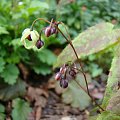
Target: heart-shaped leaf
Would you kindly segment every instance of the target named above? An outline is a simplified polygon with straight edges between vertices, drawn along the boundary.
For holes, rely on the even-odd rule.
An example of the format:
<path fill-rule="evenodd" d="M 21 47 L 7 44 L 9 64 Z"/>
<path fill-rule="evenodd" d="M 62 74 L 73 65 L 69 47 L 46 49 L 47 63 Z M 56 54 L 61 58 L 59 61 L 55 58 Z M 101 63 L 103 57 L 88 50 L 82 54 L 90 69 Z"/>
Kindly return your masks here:
<path fill-rule="evenodd" d="M 90 55 L 91 54 L 96 53 L 109 47 L 112 45 L 113 45 L 118 42 L 118 38 L 120 37 L 120 30 L 118 29 L 113 30 L 114 25 L 110 23 L 101 23 L 96 25 L 92 27 L 91 27 L 87 30 L 79 34 L 72 42 L 79 57 L 80 58 L 84 56 Z M 74 62 L 76 59 L 75 52 L 74 54 L 73 50 L 69 44 L 58 57 L 56 64 L 55 63 L 54 68 L 58 67 L 64 64 L 65 63 L 70 62 L 68 61 Z"/>

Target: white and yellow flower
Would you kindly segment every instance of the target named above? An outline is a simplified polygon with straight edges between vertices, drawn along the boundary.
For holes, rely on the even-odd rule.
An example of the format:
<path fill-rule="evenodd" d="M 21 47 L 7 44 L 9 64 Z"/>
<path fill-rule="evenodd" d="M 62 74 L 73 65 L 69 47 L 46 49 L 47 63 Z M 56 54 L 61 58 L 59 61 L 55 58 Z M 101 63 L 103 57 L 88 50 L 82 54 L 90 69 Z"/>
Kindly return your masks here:
<path fill-rule="evenodd" d="M 37 31 L 33 30 L 29 29 L 31 28 L 26 28 L 23 32 L 22 34 L 21 41 L 25 47 L 26 49 L 30 49 L 34 47 L 36 43 L 39 38 L 39 35 Z"/>

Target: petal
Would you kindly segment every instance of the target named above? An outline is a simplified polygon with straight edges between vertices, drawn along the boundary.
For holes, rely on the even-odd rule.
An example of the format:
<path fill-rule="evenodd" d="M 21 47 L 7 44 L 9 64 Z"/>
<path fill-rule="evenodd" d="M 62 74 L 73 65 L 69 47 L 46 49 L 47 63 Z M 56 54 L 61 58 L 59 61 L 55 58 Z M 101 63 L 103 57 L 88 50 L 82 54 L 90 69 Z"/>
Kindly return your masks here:
<path fill-rule="evenodd" d="M 29 28 L 28 28 L 24 30 L 22 34 L 21 41 L 21 42 L 25 40 L 26 39 L 28 35 L 30 35 L 31 32 Z"/>
<path fill-rule="evenodd" d="M 39 35 L 37 31 L 33 30 L 32 32 L 31 30 L 31 39 L 35 42 L 37 42 L 38 38 L 39 40 Z"/>
<path fill-rule="evenodd" d="M 33 41 L 29 41 L 25 40 L 22 42 L 24 46 L 26 49 L 30 49 L 34 47 L 35 45 Z"/>
<path fill-rule="evenodd" d="M 28 32 L 30 32 L 30 28 L 26 28 L 22 33 L 22 35 Z"/>

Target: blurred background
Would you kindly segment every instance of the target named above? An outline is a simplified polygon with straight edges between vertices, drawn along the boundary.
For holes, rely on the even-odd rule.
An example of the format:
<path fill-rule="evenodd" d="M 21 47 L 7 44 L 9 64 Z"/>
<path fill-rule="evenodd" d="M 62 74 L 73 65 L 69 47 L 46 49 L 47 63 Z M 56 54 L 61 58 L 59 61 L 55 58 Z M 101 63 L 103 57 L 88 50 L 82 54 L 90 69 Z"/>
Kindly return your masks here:
<path fill-rule="evenodd" d="M 79 120 L 88 119 L 89 114 L 96 114 L 96 112 L 89 112 L 93 106 L 91 102 L 81 108 L 80 105 L 73 106 L 72 107 L 70 103 L 66 105 L 65 95 L 66 97 L 70 96 L 64 90 L 59 88 L 59 87 L 54 80 L 54 75 L 57 70 L 53 70 L 52 67 L 56 60 L 58 56 L 67 44 L 64 38 L 58 34 L 58 35 L 47 38 L 43 35 L 42 37 L 45 42 L 45 47 L 40 51 L 32 50 L 28 50 L 24 48 L 20 41 L 21 36 L 24 29 L 30 27 L 33 21 L 37 18 L 44 18 L 50 21 L 53 17 L 57 21 L 62 21 L 67 26 L 69 33 L 73 39 L 81 32 L 94 25 L 98 23 L 105 22 L 109 22 L 115 24 L 116 27 L 119 27 L 120 17 L 120 0 L 1 0 L 0 3 L 0 120 L 39 120 L 41 117 L 41 120 L 57 120 L 65 116 L 70 116 L 75 117 Z M 102 100 L 107 78 L 113 55 L 110 49 L 103 53 L 93 54 L 85 58 L 82 58 L 83 62 L 84 68 L 91 82 L 89 84 L 89 88 L 94 98 L 95 98 L 100 104 Z M 35 24 L 34 29 L 39 30 L 48 25 L 48 24 L 41 21 Z M 60 26 L 59 27 L 64 31 L 64 27 Z M 21 118 L 17 118 L 21 115 Z"/>

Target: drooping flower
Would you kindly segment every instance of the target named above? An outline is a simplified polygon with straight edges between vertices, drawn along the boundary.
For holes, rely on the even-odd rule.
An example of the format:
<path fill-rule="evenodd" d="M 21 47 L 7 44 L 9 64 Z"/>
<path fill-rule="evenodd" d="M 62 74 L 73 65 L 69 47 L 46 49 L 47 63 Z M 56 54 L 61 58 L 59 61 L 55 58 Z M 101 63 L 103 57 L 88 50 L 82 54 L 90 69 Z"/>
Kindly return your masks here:
<path fill-rule="evenodd" d="M 55 80 L 59 81 L 60 86 L 63 88 L 67 88 L 68 86 L 69 81 L 73 80 L 74 78 L 75 80 L 76 75 L 78 72 L 77 68 L 76 70 L 76 65 L 74 64 L 70 66 L 70 65 L 65 64 L 60 68 L 59 72 L 55 75 Z"/>
<path fill-rule="evenodd" d="M 25 47 L 25 48 L 30 49 L 34 47 L 36 43 L 39 39 L 39 35 L 37 31 L 35 30 L 31 30 L 30 28 L 26 28 L 23 32 L 22 34 L 21 41 Z"/>
<path fill-rule="evenodd" d="M 42 40 L 38 40 L 36 43 L 36 46 L 39 50 L 44 44 L 44 42 Z"/>
<path fill-rule="evenodd" d="M 48 37 L 52 34 L 51 33 L 52 28 L 53 27 L 49 26 L 47 28 L 46 26 L 45 32 L 45 36 Z"/>
<path fill-rule="evenodd" d="M 67 88 L 68 86 L 68 80 L 66 79 L 61 79 L 60 82 L 60 86 L 63 88 Z"/>
<path fill-rule="evenodd" d="M 54 34 L 57 34 L 58 32 L 58 31 L 55 26 L 49 26 L 45 28 L 45 36 L 48 37 Z M 59 25 L 54 24 L 57 26 Z"/>

